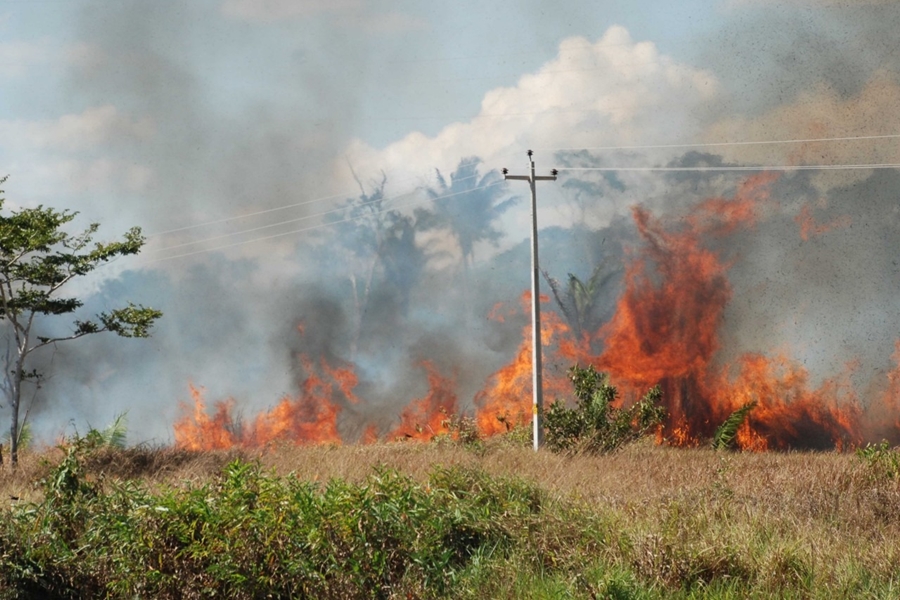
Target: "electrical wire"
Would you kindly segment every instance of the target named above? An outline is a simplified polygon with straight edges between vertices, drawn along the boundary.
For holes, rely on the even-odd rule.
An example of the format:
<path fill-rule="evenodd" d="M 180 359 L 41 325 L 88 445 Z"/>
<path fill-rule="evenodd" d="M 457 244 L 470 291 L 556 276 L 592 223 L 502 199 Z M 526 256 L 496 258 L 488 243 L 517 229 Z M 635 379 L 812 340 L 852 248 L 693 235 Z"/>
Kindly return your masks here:
<path fill-rule="evenodd" d="M 206 238 L 173 245 L 158 249 L 158 251 L 163 251 L 210 242 L 235 236 L 281 226 L 287 224 L 308 220 L 347 210 L 348 206 L 342 206 L 337 208 L 292 219 L 280 221 L 276 223 L 228 233 Z M 389 198 L 377 198 L 355 204 L 355 207 L 365 206 L 376 202 L 392 200 L 404 196 L 400 195 Z M 363 218 L 370 215 L 364 215 L 359 218 Z M 377 212 L 369 214 L 379 214 Z"/>
<path fill-rule="evenodd" d="M 881 135 L 855 136 L 812 138 L 806 138 L 779 140 L 769 140 L 747 141 L 694 143 L 643 145 L 630 145 L 604 146 L 577 148 L 555 148 L 543 147 L 534 149 L 545 151 L 595 151 L 618 150 L 659 149 L 702 147 L 713 147 L 738 146 L 791 144 L 866 140 L 887 139 L 900 139 L 900 134 L 883 134 Z"/>
<path fill-rule="evenodd" d="M 816 170 L 849 170 L 872 169 L 893 169 L 900 168 L 900 163 L 887 163 L 885 164 L 853 164 L 831 165 L 785 165 L 763 166 L 724 166 L 692 167 L 563 167 L 556 168 L 559 172 L 568 171 L 621 171 L 644 172 L 690 172 L 769 171 Z"/>
<path fill-rule="evenodd" d="M 233 243 L 171 256 L 152 258 L 144 262 L 150 263 L 186 257 L 198 254 L 220 250 L 238 246 L 277 238 L 332 226 L 343 223 L 357 221 L 376 215 L 421 203 L 422 199 L 411 202 L 396 205 L 358 217 L 351 217 L 339 220 L 272 235 Z M 463 191 L 427 198 L 433 200 L 453 197 L 472 192 L 474 190 L 463 190 Z M 158 249 L 157 253 L 188 245 L 206 242 L 216 238 L 210 238 L 187 244 L 183 244 L 166 248 Z M 478 189 L 486 189 L 504 183 L 504 179 L 482 186 Z M 248 230 L 243 232 L 237 232 L 233 235 L 252 231 Z M 322 215 L 311 215 L 305 219 Z M 347 209 L 342 207 L 336 211 Z M 276 225 L 283 225 L 283 222 Z"/>
<path fill-rule="evenodd" d="M 355 193 L 351 193 L 331 195 L 282 206 L 214 220 L 152 233 L 145 236 L 149 239 L 156 238 L 165 235 L 186 231 L 192 229 L 234 221 L 261 215 L 289 209 L 334 199 L 352 197 Z M 481 175 L 474 175 L 454 180 L 455 181 L 464 181 L 470 179 L 479 177 Z M 286 223 L 284 221 L 279 224 Z"/>

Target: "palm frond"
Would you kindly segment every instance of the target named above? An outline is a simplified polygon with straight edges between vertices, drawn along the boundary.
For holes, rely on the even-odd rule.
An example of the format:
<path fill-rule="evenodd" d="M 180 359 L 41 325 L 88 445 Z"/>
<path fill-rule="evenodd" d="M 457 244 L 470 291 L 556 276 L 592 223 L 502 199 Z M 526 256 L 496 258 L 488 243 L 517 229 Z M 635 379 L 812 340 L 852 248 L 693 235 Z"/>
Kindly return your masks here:
<path fill-rule="evenodd" d="M 713 437 L 712 444 L 713 449 L 730 449 L 734 447 L 734 441 L 738 431 L 745 422 L 750 413 L 757 405 L 757 401 L 749 401 L 731 414 L 716 430 Z"/>
<path fill-rule="evenodd" d="M 99 432 L 103 446 L 115 448 L 124 448 L 126 444 L 127 430 L 127 413 L 120 413 L 115 418 L 111 424 Z"/>

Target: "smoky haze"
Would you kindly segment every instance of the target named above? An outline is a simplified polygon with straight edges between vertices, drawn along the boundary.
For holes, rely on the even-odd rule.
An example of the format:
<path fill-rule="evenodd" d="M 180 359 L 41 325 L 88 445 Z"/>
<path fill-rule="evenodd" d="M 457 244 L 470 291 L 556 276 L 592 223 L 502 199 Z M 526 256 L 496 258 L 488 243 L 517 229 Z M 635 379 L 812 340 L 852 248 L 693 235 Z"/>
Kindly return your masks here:
<path fill-rule="evenodd" d="M 118 412 L 129 411 L 130 442 L 168 442 L 190 382 L 205 388 L 208 399 L 236 398 L 241 413 L 249 417 L 296 393 L 305 377 L 302 355 L 357 367 L 361 405 L 345 404 L 338 427 L 347 439 L 356 440 L 370 423 L 388 432 L 405 404 L 427 392 L 422 359 L 456 380 L 461 407 L 468 409 L 490 375 L 511 360 L 528 317 L 517 307 L 529 283 L 526 188 L 500 184 L 496 170 L 522 159 L 522 136 L 508 143 L 510 123 L 481 119 L 477 135 L 414 134 L 396 146 L 354 154 L 356 127 L 367 118 L 352 90 L 370 75 L 370 39 L 343 32 L 340 57 L 319 49 L 331 29 L 309 25 L 300 43 L 235 18 L 203 26 L 220 7 L 211 2 L 88 3 L 74 25 L 76 38 L 90 40 L 66 74 L 66 89 L 81 107 L 115 106 L 108 142 L 122 165 L 141 165 L 132 188 L 78 194 L 74 207 L 102 223 L 108 237 L 139 223 L 150 236 L 144 257 L 97 278 L 84 310 L 97 312 L 133 300 L 165 311 L 151 339 L 135 341 L 96 335 L 39 357 L 49 376 L 29 415 L 38 433 L 50 438 L 71 420 L 77 427 L 106 425 Z M 900 64 L 894 39 L 900 11 L 890 4 L 863 7 L 734 3 L 728 24 L 694 45 L 693 72 L 615 32 L 611 43 L 661 66 L 655 77 L 671 82 L 673 117 L 658 114 L 667 96 L 630 120 L 628 114 L 577 121 L 563 109 L 534 106 L 551 147 L 565 146 L 567 136 L 587 145 L 694 140 L 800 139 L 900 132 Z M 858 358 L 854 381 L 865 400 L 881 389 L 900 330 L 897 200 L 900 180 L 896 170 L 786 173 L 777 179 L 761 222 L 719 248 L 732 261 L 729 276 L 733 291 L 722 328 L 722 362 L 745 352 L 782 352 L 808 368 L 816 380 L 835 375 Z M 553 190 L 541 189 L 541 267 L 561 282 L 571 273 L 585 281 L 599 264 L 611 274 L 598 302 L 597 325 L 610 320 L 621 285 L 623 264 L 638 241 L 628 209 L 638 203 L 677 221 L 701 198 L 731 195 L 742 178 L 731 173 L 615 173 L 567 171 Z M 900 161 L 896 139 L 861 143 L 717 148 L 715 152 L 678 150 L 543 151 L 547 167 L 606 166 L 864 163 Z M 334 195 L 334 200 L 171 233 L 163 232 Z M 158 259 L 310 227 L 306 232 L 168 261 Z M 459 197 L 448 197 L 453 174 L 475 178 Z M 626 105 L 659 91 L 649 85 L 623 91 Z M 612 69 L 578 72 L 587 90 Z M 495 212 L 466 211 L 466 199 L 504 208 Z M 213 83 L 217 73 L 236 71 L 229 90 Z M 485 234 L 473 244 L 461 243 L 462 229 Z M 499 302 L 510 308 L 503 322 L 489 317 Z M 410 178 L 407 161 L 427 167 Z M 257 74 L 269 63 L 279 64 L 274 75 Z M 575 93 L 570 82 L 552 94 Z M 379 192 L 384 203 L 369 210 Z"/>

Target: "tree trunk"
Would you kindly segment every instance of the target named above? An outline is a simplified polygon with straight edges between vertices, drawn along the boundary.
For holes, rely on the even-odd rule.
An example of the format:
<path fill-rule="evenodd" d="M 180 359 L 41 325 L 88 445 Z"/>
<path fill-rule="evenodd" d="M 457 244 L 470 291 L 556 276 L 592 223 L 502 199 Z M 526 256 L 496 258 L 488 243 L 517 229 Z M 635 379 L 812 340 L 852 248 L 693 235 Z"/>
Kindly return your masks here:
<path fill-rule="evenodd" d="M 18 459 L 18 431 L 19 409 L 19 402 L 17 390 L 11 404 L 11 410 L 12 414 L 11 418 L 10 435 L 10 462 L 14 469 L 17 465 Z"/>
<path fill-rule="evenodd" d="M 19 429 L 19 414 L 21 391 L 25 354 L 20 351 L 19 356 L 16 362 L 16 367 L 10 382 L 11 388 L 10 400 L 11 408 L 10 441 L 10 462 L 13 468 L 16 468 L 18 461 Z"/>

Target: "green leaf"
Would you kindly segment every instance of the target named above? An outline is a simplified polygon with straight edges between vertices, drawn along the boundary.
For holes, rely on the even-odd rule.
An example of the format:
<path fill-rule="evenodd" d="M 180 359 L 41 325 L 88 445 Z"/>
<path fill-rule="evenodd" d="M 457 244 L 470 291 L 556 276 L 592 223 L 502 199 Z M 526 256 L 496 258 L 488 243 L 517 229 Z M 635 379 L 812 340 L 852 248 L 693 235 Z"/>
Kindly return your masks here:
<path fill-rule="evenodd" d="M 757 401 L 749 401 L 731 414 L 716 430 L 712 442 L 712 447 L 717 450 L 722 449 L 730 449 L 734 447 L 734 441 L 738 431 L 748 417 L 750 413 L 757 405 Z"/>

